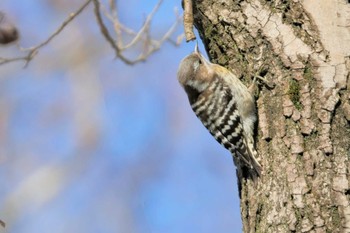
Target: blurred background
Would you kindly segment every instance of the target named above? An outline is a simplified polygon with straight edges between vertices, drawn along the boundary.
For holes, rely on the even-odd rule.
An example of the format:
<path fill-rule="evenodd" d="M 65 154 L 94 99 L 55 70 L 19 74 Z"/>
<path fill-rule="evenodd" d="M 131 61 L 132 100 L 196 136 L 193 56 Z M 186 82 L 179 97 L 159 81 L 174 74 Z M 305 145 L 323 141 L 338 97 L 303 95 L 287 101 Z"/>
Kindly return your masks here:
<path fill-rule="evenodd" d="M 91 4 L 55 38 L 24 68 L 24 61 L 8 63 L 0 67 L 0 219 L 7 223 L 5 228 L 0 227 L 0 232 L 15 233 L 184 233 L 242 232 L 235 170 L 230 154 L 215 141 L 192 112 L 186 96 L 176 79 L 177 67 L 182 58 L 193 50 L 194 44 L 182 42 L 178 48 L 170 43 L 164 43 L 159 51 L 148 57 L 146 62 L 130 66 L 115 58 L 114 52 L 101 34 Z M 29 47 L 39 44 L 51 35 L 69 15 L 81 6 L 84 1 L 72 0 L 1 0 L 0 9 L 17 27 L 20 33 L 19 45 Z M 117 1 L 120 19 L 125 25 L 138 30 L 157 2 L 152 0 Z M 152 21 L 151 36 L 159 39 L 175 21 L 174 6 L 182 15 L 181 0 L 165 0 Z M 10 57 L 23 55 L 14 44 L 0 47 L 0 57 Z M 173 39 L 183 32 L 181 23 L 174 34 Z M 139 50 L 136 46 L 130 55 Z"/>

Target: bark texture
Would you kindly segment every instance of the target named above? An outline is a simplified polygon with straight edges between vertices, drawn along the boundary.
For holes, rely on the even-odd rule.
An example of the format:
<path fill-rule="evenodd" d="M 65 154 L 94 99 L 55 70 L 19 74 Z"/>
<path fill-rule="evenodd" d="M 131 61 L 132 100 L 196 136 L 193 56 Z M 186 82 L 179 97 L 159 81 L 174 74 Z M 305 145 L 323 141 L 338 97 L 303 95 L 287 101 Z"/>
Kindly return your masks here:
<path fill-rule="evenodd" d="M 241 198 L 241 212 L 244 232 L 350 232 L 350 191 L 349 187 L 350 151 L 350 83 L 349 79 L 350 61 L 350 5 L 349 1 L 309 0 L 251 0 L 247 1 L 233 0 L 194 0 L 194 21 L 211 60 L 230 69 L 248 84 L 255 75 L 264 77 L 276 85 L 271 90 L 263 86 L 257 98 L 258 118 L 257 146 L 263 168 L 263 176 L 256 185 L 246 180 L 241 180 L 240 194 Z"/>

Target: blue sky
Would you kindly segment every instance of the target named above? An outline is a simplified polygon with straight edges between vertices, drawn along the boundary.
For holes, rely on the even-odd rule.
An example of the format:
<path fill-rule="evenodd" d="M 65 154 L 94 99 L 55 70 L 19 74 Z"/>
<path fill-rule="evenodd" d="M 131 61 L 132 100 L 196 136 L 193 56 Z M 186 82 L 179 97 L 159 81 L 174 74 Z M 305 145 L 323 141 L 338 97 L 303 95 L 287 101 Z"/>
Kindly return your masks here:
<path fill-rule="evenodd" d="M 241 232 L 241 224 L 235 170 L 229 153 L 216 142 L 201 124 L 190 108 L 185 94 L 176 80 L 177 67 L 182 58 L 193 50 L 194 43 L 182 43 L 179 48 L 165 43 L 161 50 L 153 55 L 144 63 L 128 66 L 113 58 L 114 54 L 99 32 L 90 7 L 36 56 L 24 70 L 21 62 L 0 66 L 0 105 L 2 109 L 0 116 L 0 177 L 3 187 L 0 192 L 0 218 L 8 224 L 3 232 L 14 233 L 62 232 L 95 233 L 184 233 Z M 16 24 L 21 32 L 20 44 L 24 47 L 36 45 L 47 37 L 82 1 L 70 1 L 40 0 L 17 1 L 3 0 L 1 7 Z M 130 1 L 119 1 L 121 21 L 136 29 L 140 26 L 145 15 L 151 11 L 156 1 Z M 174 20 L 173 8 L 177 6 L 181 10 L 180 1 L 164 1 L 152 24 L 152 34 L 156 37 L 164 33 Z M 0 56 L 12 56 L 18 54 L 15 46 L 0 48 Z M 175 36 L 183 30 L 180 25 Z"/>

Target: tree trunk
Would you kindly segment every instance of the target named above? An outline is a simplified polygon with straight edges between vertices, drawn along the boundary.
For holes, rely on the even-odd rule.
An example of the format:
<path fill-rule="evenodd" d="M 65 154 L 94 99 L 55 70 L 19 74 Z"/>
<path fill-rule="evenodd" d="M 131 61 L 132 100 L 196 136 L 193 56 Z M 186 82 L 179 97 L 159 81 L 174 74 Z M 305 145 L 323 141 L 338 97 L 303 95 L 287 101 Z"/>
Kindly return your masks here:
<path fill-rule="evenodd" d="M 350 83 L 349 79 L 350 61 L 350 5 L 349 1 L 309 0 L 302 1 L 296 0 L 252 0 L 248 1 L 232 0 L 203 0 L 194 2 L 194 19 L 211 61 L 227 67 L 248 84 L 254 76 L 261 76 L 275 84 L 274 89 L 262 86 L 257 99 L 258 115 L 259 119 L 256 139 L 260 162 L 263 167 L 263 174 L 257 184 L 246 180 L 240 180 L 241 212 L 244 232 L 270 232 L 274 233 L 291 232 L 350 232 L 350 191 L 349 187 L 350 125 Z"/>

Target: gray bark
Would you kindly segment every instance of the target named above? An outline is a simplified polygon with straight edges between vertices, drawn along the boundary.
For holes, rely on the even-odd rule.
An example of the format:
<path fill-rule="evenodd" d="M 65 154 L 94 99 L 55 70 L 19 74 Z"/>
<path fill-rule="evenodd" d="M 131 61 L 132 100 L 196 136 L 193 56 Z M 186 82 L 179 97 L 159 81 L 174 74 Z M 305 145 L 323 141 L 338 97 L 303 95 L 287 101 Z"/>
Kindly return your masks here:
<path fill-rule="evenodd" d="M 244 232 L 350 232 L 350 191 L 349 187 L 350 125 L 350 83 L 349 79 L 350 63 L 350 5 L 347 1 L 307 0 L 303 1 L 295 0 L 268 1 L 262 0 L 241 1 L 237 0 L 203 0 L 194 2 L 194 21 L 211 61 L 227 67 L 247 84 L 251 82 L 253 76 L 260 75 L 276 85 L 272 90 L 263 85 L 257 97 L 258 115 L 259 119 L 256 139 L 259 159 L 263 167 L 263 175 L 257 184 L 243 179 L 240 187 L 241 199 L 241 212 Z"/>

